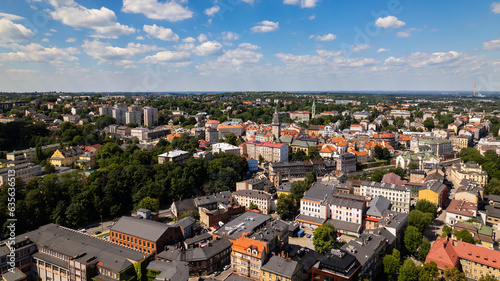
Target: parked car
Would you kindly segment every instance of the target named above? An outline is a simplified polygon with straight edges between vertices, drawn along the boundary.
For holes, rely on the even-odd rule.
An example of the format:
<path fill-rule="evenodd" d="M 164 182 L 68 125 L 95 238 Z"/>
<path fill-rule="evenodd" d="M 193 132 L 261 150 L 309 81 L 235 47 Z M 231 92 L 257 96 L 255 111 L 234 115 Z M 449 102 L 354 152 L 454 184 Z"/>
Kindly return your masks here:
<path fill-rule="evenodd" d="M 311 238 L 311 235 L 307 235 L 306 237 L 309 238 Z"/>
<path fill-rule="evenodd" d="M 221 274 L 221 272 L 220 271 L 216 271 L 215 273 L 214 271 L 214 276 L 217 276 Z"/>
<path fill-rule="evenodd" d="M 223 269 L 224 269 L 225 272 L 227 270 L 230 269 L 231 265 L 227 264 L 229 265 L 225 265 Z"/>

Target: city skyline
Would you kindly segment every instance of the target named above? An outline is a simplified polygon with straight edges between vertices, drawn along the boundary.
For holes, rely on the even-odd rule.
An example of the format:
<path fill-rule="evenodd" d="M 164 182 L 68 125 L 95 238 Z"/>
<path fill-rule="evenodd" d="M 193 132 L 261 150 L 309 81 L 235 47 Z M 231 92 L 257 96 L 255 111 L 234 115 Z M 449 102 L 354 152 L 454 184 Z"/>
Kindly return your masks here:
<path fill-rule="evenodd" d="M 500 91 L 500 35 L 494 27 L 500 25 L 500 2 L 486 1 L 477 3 L 449 1 L 404 1 L 392 0 L 374 3 L 370 1 L 286 0 L 249 0 L 171 1 L 143 0 L 137 1 L 28 0 L 24 1 L 6 1 L 0 12 L 0 91 L 36 91 L 115 92 L 236 91 L 400 91 L 472 91 L 475 82 L 479 91 Z"/>

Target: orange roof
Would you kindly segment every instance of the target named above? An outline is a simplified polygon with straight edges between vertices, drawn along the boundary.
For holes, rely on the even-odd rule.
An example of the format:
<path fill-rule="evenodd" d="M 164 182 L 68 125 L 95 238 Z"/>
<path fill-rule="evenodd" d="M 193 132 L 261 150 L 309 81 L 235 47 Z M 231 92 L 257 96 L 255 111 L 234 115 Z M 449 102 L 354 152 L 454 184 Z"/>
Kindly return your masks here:
<path fill-rule="evenodd" d="M 492 267 L 500 270 L 500 252 L 479 246 L 460 241 L 455 241 L 455 249 L 458 254 L 460 258 L 469 260 L 474 262 Z"/>
<path fill-rule="evenodd" d="M 399 135 L 398 139 L 402 141 L 409 141 L 413 139 L 409 136 L 403 135 Z"/>
<path fill-rule="evenodd" d="M 222 124 L 217 127 L 218 130 L 223 129 L 235 129 L 237 128 L 242 129 L 243 126 L 241 125 L 224 125 Z"/>
<path fill-rule="evenodd" d="M 362 127 L 362 125 L 354 124 L 352 124 L 351 127 Z"/>
<path fill-rule="evenodd" d="M 366 156 L 369 154 L 365 151 L 359 151 L 361 152 L 357 152 L 356 155 L 359 156 Z"/>
<path fill-rule="evenodd" d="M 220 121 L 216 120 L 210 120 L 205 123 L 209 124 L 220 124 Z"/>
<path fill-rule="evenodd" d="M 167 134 L 167 139 L 170 140 L 172 140 L 177 137 L 181 137 L 181 134 L 169 134 L 168 136 Z"/>
<path fill-rule="evenodd" d="M 261 254 L 264 253 L 265 256 L 266 254 L 266 242 L 256 240 L 243 236 L 233 241 L 232 250 L 236 252 L 242 253 L 246 255 L 250 255 L 254 257 L 261 258 Z M 259 254 L 255 255 L 251 253 L 249 254 L 247 251 L 248 248 L 256 249 L 258 253 Z"/>
<path fill-rule="evenodd" d="M 337 150 L 334 146 L 330 145 L 327 145 L 325 146 L 318 152 L 323 153 L 331 153 L 337 151 Z"/>
<path fill-rule="evenodd" d="M 343 138 L 336 137 L 332 137 L 331 140 L 333 143 L 339 143 L 345 141 L 345 139 Z"/>
<path fill-rule="evenodd" d="M 344 146 L 348 145 L 348 141 L 347 140 L 340 143 L 337 144 L 337 146 Z"/>
<path fill-rule="evenodd" d="M 458 255 L 453 246 L 451 242 L 445 238 L 440 238 L 435 242 L 433 246 L 430 250 L 426 258 L 425 263 L 434 262 L 437 264 L 438 269 L 443 270 L 447 268 L 456 267 L 458 264 Z"/>

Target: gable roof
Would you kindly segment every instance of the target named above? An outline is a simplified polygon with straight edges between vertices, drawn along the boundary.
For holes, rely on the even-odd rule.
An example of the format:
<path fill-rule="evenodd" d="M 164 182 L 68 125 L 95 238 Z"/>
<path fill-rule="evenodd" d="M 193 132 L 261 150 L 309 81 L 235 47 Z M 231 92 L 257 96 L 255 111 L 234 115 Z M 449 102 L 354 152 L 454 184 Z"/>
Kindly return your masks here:
<path fill-rule="evenodd" d="M 162 235 L 166 232 L 169 227 L 168 225 L 162 223 L 144 219 L 141 217 L 128 217 L 124 216 L 111 227 L 111 231 L 114 231 L 130 235 L 150 241 L 155 242 L 159 240 Z"/>

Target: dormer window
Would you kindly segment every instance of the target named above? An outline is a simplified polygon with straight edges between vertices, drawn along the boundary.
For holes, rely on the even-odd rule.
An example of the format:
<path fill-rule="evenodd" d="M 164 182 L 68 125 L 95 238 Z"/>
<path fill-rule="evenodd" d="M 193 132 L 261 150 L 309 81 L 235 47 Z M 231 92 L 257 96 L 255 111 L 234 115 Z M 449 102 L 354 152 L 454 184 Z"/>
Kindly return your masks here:
<path fill-rule="evenodd" d="M 249 253 L 251 253 L 251 248 L 247 248 L 247 253 L 251 254 Z"/>
<path fill-rule="evenodd" d="M 257 250 L 253 250 L 252 253 L 254 255 L 258 255 L 258 251 Z"/>

